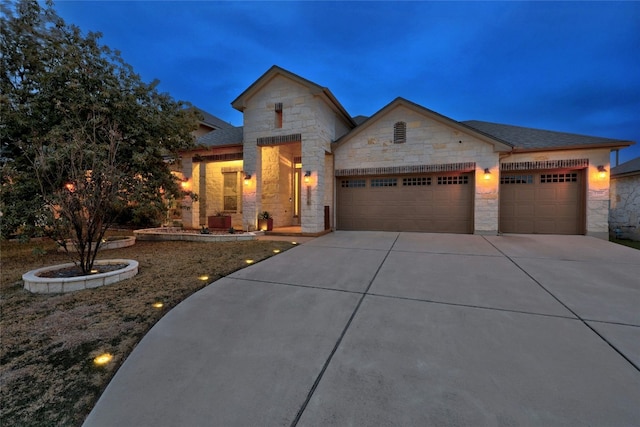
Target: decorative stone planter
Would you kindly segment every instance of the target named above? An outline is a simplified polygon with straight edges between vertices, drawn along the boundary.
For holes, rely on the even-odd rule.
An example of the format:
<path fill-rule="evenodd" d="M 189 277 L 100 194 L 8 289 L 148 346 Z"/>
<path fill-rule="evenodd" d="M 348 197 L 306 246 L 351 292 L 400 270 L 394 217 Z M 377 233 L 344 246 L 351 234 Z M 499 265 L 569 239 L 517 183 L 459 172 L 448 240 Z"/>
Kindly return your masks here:
<path fill-rule="evenodd" d="M 136 236 L 123 236 L 120 238 L 108 238 L 102 242 L 100 246 L 99 251 L 106 250 L 122 248 L 131 246 L 135 244 L 136 240 Z M 75 250 L 75 244 L 71 241 L 67 241 L 69 251 Z M 57 249 L 60 251 L 64 251 L 64 248 L 60 247 Z M 92 250 L 95 246 L 95 243 L 92 243 Z"/>
<path fill-rule="evenodd" d="M 244 241 L 255 240 L 257 234 L 249 232 L 238 232 L 233 234 L 218 232 L 214 232 L 210 234 L 201 234 L 196 230 L 187 230 L 171 227 L 165 228 L 156 228 L 136 230 L 134 232 L 138 241 L 186 241 L 209 242 Z"/>
<path fill-rule="evenodd" d="M 273 221 L 272 217 L 267 219 L 258 219 L 258 230 L 263 231 L 272 231 L 273 229 Z"/>
<path fill-rule="evenodd" d="M 98 260 L 94 262 L 94 266 L 126 264 L 126 266 L 117 270 L 89 275 L 72 277 L 58 278 L 41 277 L 40 275 L 44 273 L 64 269 L 76 265 L 71 263 L 45 267 L 27 272 L 22 277 L 24 284 L 24 288 L 33 293 L 62 293 L 94 288 L 115 283 L 135 276 L 138 272 L 138 261 L 127 259 L 111 259 L 109 260 Z"/>
<path fill-rule="evenodd" d="M 222 229 L 227 230 L 231 228 L 231 216 L 208 216 L 208 229 Z"/>

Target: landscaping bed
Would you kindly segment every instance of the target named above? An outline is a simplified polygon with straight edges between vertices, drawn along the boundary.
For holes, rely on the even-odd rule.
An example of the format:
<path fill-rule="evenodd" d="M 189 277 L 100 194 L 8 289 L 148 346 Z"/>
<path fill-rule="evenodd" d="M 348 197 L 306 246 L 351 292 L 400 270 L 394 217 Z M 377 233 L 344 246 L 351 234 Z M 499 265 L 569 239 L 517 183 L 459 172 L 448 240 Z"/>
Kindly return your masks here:
<path fill-rule="evenodd" d="M 21 275 L 29 270 L 69 262 L 68 255 L 57 251 L 56 245 L 47 241 L 33 241 L 26 243 L 2 241 L 0 299 L 2 342 L 0 353 L 0 393 L 2 425 L 27 426 L 80 426 L 117 369 L 147 331 L 169 310 L 185 298 L 212 282 L 248 265 L 247 260 L 259 261 L 292 247 L 292 243 L 279 241 L 255 241 L 207 243 L 182 241 L 172 242 L 138 241 L 134 246 L 109 251 L 99 255 L 98 259 L 119 258 L 133 259 L 139 262 L 138 276 L 108 286 L 64 294 L 33 294 L 23 289 Z M 104 366 L 96 366 L 92 359 L 105 352 L 113 355 L 112 361 Z"/>

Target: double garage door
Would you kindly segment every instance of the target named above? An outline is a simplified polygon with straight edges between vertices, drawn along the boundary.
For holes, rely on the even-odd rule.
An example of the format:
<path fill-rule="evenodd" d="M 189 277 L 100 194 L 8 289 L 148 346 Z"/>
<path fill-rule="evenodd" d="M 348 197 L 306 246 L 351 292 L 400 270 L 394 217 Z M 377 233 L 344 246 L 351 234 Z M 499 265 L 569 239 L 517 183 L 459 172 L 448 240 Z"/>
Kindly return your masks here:
<path fill-rule="evenodd" d="M 544 171 L 502 172 L 500 180 L 500 231 L 504 233 L 550 234 L 584 234 L 584 174 L 584 170 L 550 170 Z"/>
<path fill-rule="evenodd" d="M 473 198 L 474 190 L 473 173 L 443 174 L 384 176 L 337 177 L 337 228 L 344 230 L 418 231 L 422 232 L 473 233 Z"/>
<path fill-rule="evenodd" d="M 474 227 L 473 219 L 474 189 L 473 172 L 449 175 L 430 174 L 424 175 L 375 176 L 337 177 L 337 229 L 348 230 L 417 231 L 422 232 L 473 233 Z M 584 234 L 585 229 L 584 170 L 537 170 L 533 171 L 500 172 L 500 200 L 499 231 L 505 233 L 542 234 Z"/>

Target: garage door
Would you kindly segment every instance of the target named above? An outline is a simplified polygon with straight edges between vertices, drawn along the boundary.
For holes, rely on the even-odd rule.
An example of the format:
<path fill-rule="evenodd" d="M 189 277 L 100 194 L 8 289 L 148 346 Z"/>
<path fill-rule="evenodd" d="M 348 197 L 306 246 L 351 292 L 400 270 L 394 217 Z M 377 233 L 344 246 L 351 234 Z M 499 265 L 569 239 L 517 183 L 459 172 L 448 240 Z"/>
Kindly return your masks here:
<path fill-rule="evenodd" d="M 506 233 L 572 234 L 584 234 L 584 204 L 583 171 L 579 170 L 567 171 L 551 170 L 553 171 L 526 171 L 514 173 L 501 173 L 500 184 L 500 231 Z"/>
<path fill-rule="evenodd" d="M 345 177 L 337 178 L 337 229 L 346 230 L 420 231 L 425 232 L 473 233 L 473 175 L 469 173 L 452 175 L 424 175 Z"/>

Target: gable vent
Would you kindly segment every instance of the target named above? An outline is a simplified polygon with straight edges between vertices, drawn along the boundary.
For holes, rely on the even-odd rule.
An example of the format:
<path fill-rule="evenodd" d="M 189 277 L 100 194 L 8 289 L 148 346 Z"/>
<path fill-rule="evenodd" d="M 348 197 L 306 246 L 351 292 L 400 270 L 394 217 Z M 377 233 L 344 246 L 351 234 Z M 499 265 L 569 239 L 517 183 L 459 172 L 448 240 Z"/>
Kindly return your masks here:
<path fill-rule="evenodd" d="M 402 143 L 406 142 L 406 123 L 402 121 L 394 123 L 394 137 L 393 142 L 396 143 Z"/>

